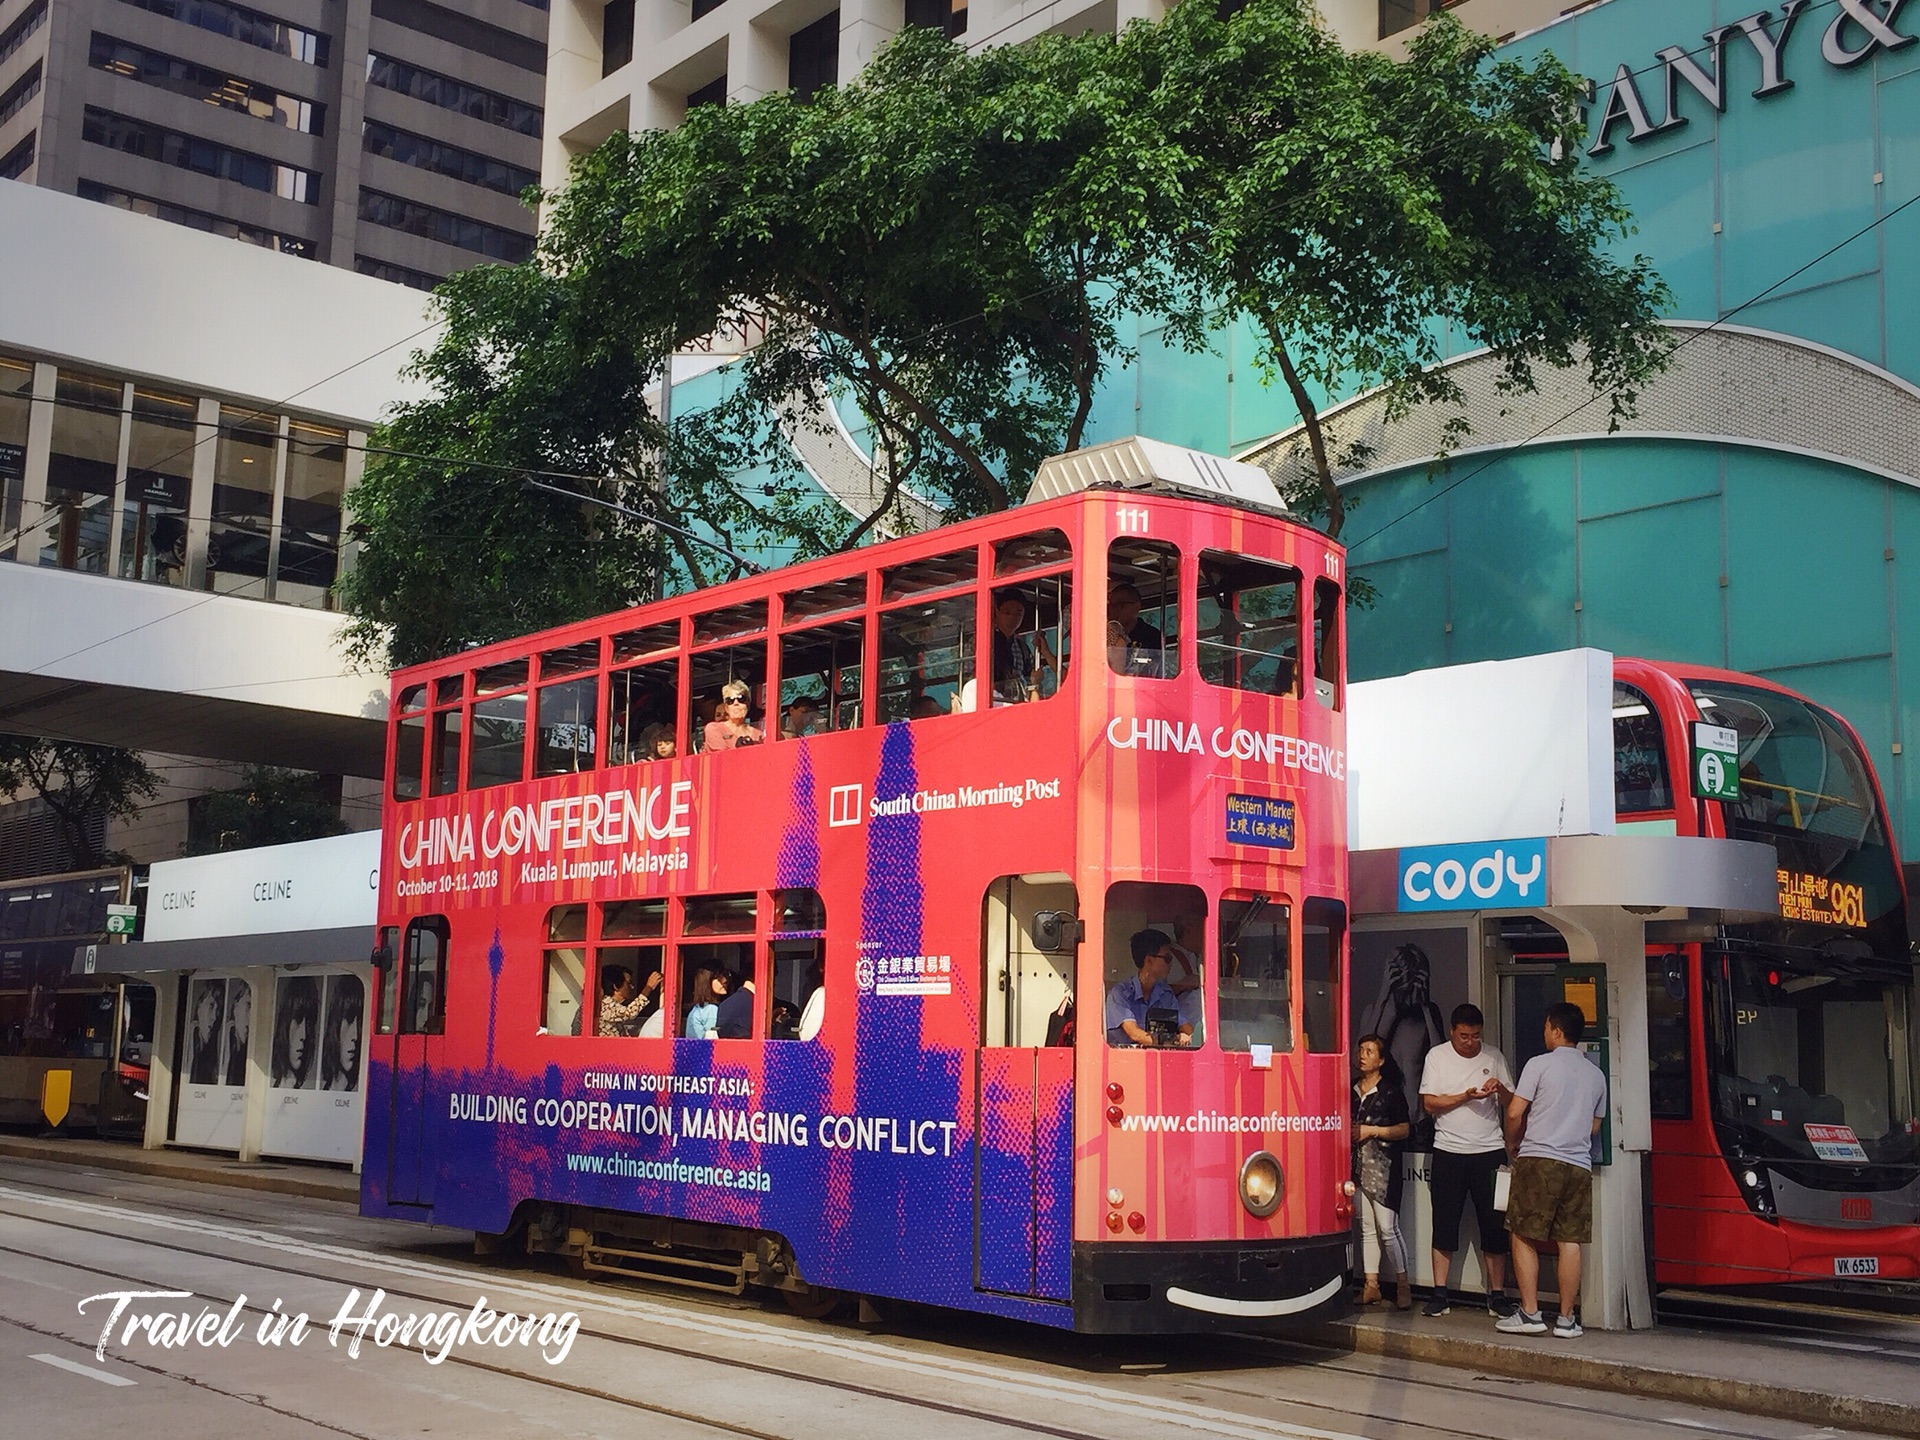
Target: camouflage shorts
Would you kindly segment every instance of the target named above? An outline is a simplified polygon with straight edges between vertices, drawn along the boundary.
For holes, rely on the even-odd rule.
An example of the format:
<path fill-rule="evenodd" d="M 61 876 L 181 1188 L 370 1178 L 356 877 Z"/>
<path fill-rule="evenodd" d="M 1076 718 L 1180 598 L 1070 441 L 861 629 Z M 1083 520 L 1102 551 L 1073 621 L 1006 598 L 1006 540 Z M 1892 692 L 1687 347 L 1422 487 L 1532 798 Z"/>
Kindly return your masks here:
<path fill-rule="evenodd" d="M 1561 1161 L 1534 1156 L 1517 1158 L 1513 1163 L 1506 1216 L 1508 1232 L 1537 1243 L 1549 1241 L 1584 1244 L 1592 1242 L 1592 1172 Z"/>

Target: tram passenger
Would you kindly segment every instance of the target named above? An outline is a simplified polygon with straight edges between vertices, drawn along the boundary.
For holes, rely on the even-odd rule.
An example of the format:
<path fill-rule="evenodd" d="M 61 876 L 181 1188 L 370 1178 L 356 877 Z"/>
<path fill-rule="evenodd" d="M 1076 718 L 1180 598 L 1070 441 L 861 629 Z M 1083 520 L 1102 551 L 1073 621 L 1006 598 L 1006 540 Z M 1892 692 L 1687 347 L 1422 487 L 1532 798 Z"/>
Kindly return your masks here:
<path fill-rule="evenodd" d="M 818 701 L 812 694 L 802 694 L 791 698 L 783 712 L 779 738 L 786 740 L 798 738 L 816 733 L 818 720 Z"/>
<path fill-rule="evenodd" d="M 694 974 L 691 990 L 691 1004 L 683 1031 L 688 1039 L 712 1039 L 720 1003 L 727 993 L 725 974 L 710 967 L 702 966 Z"/>
<path fill-rule="evenodd" d="M 1108 604 L 1107 644 L 1111 669 L 1116 673 L 1160 678 L 1165 672 L 1165 638 L 1159 629 L 1141 619 L 1142 599 L 1137 587 L 1121 581 L 1110 588 Z"/>
<path fill-rule="evenodd" d="M 670 724 L 656 723 L 646 727 L 641 733 L 635 759 L 647 761 L 675 758 L 677 748 L 674 730 Z"/>
<path fill-rule="evenodd" d="M 913 701 L 910 712 L 910 719 L 918 720 L 938 717 L 948 712 L 936 697 L 923 695 Z"/>
<path fill-rule="evenodd" d="M 602 996 L 599 1004 L 597 1034 L 635 1036 L 647 1017 L 659 1004 L 660 972 L 650 973 L 644 993 L 636 982 L 632 972 L 624 967 L 615 966 L 606 968 L 602 975 Z"/>
<path fill-rule="evenodd" d="M 825 991 L 823 962 L 815 959 L 809 967 L 807 974 L 807 983 L 811 987 L 802 1007 L 798 1023 L 796 1038 L 802 1041 L 810 1041 L 817 1037 L 824 1020 Z"/>
<path fill-rule="evenodd" d="M 1109 989 L 1104 1010 L 1109 1043 L 1116 1046 L 1145 1046 L 1184 1045 L 1190 1042 L 1192 1029 L 1180 1021 L 1177 1000 L 1165 983 L 1171 957 L 1169 940 L 1160 930 L 1149 928 L 1133 933 L 1128 943 L 1137 974 Z"/>
<path fill-rule="evenodd" d="M 1058 663 L 1043 631 L 1034 632 L 1037 649 L 1020 633 L 1026 621 L 1027 602 L 1016 590 L 997 592 L 994 600 L 992 650 L 993 705 L 998 706 L 1040 699 L 1040 678 L 1042 670 L 1053 669 L 1058 674 Z"/>
<path fill-rule="evenodd" d="M 755 985 L 751 972 L 727 977 L 728 993 L 719 1005 L 713 1032 L 717 1038 L 738 1039 L 752 1038 Z"/>
<path fill-rule="evenodd" d="M 1512 1073 L 1503 1054 L 1482 1042 L 1484 1018 L 1479 1008 L 1469 1003 L 1457 1006 L 1450 1017 L 1450 1040 L 1426 1055 L 1420 1090 L 1425 1111 L 1435 1117 L 1435 1149 L 1431 1177 L 1433 1294 L 1421 1313 L 1434 1318 L 1448 1313 L 1451 1260 L 1465 1206 L 1471 1200 L 1489 1285 L 1488 1312 L 1501 1318 L 1512 1308 L 1503 1291 L 1509 1244 L 1503 1219 L 1494 1208 L 1496 1177 L 1507 1156 L 1501 1113 L 1511 1093 Z"/>
<path fill-rule="evenodd" d="M 1359 1303 L 1365 1305 L 1381 1303 L 1380 1262 L 1383 1254 L 1397 1277 L 1396 1308 L 1406 1312 L 1412 1305 L 1409 1263 L 1399 1221 L 1403 1177 L 1401 1159 L 1412 1128 L 1402 1075 L 1383 1038 L 1369 1033 L 1356 1046 L 1358 1073 L 1352 1092 L 1353 1173 L 1358 1191 L 1365 1284 Z"/>
<path fill-rule="evenodd" d="M 751 692 L 746 681 L 732 680 L 722 686 L 719 716 L 705 725 L 703 731 L 703 750 L 707 752 L 725 751 L 764 742 L 764 731 L 752 724 L 749 715 Z"/>

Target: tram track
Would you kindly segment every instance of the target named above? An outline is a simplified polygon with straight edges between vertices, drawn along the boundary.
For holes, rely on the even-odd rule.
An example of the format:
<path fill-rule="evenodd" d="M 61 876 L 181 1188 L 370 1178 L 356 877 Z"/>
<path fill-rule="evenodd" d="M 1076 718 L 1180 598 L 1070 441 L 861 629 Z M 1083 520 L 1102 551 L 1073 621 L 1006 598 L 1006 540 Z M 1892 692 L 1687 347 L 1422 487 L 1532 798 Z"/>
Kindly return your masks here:
<path fill-rule="evenodd" d="M 597 1287 L 564 1286 L 483 1267 L 423 1262 L 405 1255 L 344 1251 L 324 1258 L 377 1270 L 411 1272 L 418 1279 L 465 1284 L 491 1280 L 493 1293 L 614 1311 L 632 1320 L 677 1322 L 684 1328 L 721 1331 L 757 1343 L 785 1337 L 810 1350 L 867 1352 L 852 1357 L 955 1379 L 990 1379 L 995 1391 L 1040 1389 L 1042 1399 L 1087 1402 L 1089 1390 L 1104 1391 L 1110 1405 L 1155 1411 L 1153 1419 L 1208 1434 L 1289 1436 L 1291 1440 L 1359 1440 L 1349 1433 L 1236 1412 L 1199 1410 L 1190 1402 L 1169 1401 L 1077 1381 L 1062 1381 L 951 1357 L 940 1357 L 843 1337 L 824 1327 L 791 1328 L 722 1318 L 747 1307 L 707 1307 L 711 1319 L 688 1320 L 662 1304 Z M 579 1335 L 611 1344 L 746 1371 L 790 1384 L 819 1388 L 964 1419 L 974 1425 L 1073 1440 L 1108 1440 L 1111 1430 L 1076 1429 L 738 1357 L 719 1360 L 711 1351 L 583 1323 Z M 786 1440 L 790 1437 L 564 1379 L 450 1353 L 445 1363 L 758 1440 Z M 1281 1403 L 1298 1410 L 1328 1415 L 1337 1424 L 1373 1422 L 1461 1440 L 1488 1440 L 1485 1429 L 1465 1430 L 1399 1413 L 1363 1411 L 1290 1396 L 1261 1397 L 1210 1380 L 1204 1371 L 1182 1372 L 1173 1361 L 1165 1374 L 1190 1390 L 1212 1391 L 1245 1403 Z M 163 1243 L 110 1229 L 4 1209 L 0 1213 L 23 1221 L 123 1243 L 326 1284 L 353 1284 L 336 1273 L 170 1241 Z M 1378 1371 L 1325 1358 L 1332 1353 L 1310 1343 L 1278 1336 L 1219 1336 L 1223 1343 L 1265 1353 L 1254 1365 L 1271 1364 L 1276 1349 L 1320 1372 L 1378 1384 L 1384 1377 Z M 1395 1391 L 1422 1390 L 1440 1396 L 1485 1397 L 1484 1376 L 1468 1381 L 1394 1375 Z M 123 1269 L 110 1269 L 0 1243 L 0 1253 L 125 1281 L 133 1278 Z M 1618 1423 L 1618 1406 L 1581 1404 L 1549 1396 L 1528 1396 L 1528 1405 Z M 1774 1440 L 1757 1432 L 1687 1420 L 1687 1428 L 1736 1440 Z M 445 1298 L 423 1289 L 386 1290 L 391 1298 L 446 1305 Z M 36 1203 L 35 1197 L 0 1186 L 0 1198 Z M 281 1248 L 338 1250 L 283 1237 Z M 196 1291 L 197 1298 L 230 1306 L 236 1297 Z M 153 1225 L 157 1217 L 122 1211 L 121 1218 Z M 52 1202 L 105 1211 L 118 1209 L 95 1202 Z M 156 1372 L 192 1380 L 146 1364 Z"/>
<path fill-rule="evenodd" d="M 1920 1292 L 1911 1297 L 1890 1296 L 1887 1308 L 1862 1308 L 1853 1304 L 1826 1304 L 1805 1299 L 1667 1292 L 1659 1297 L 1657 1307 L 1662 1322 L 1706 1334 L 1736 1335 L 1763 1343 L 1824 1348 L 1920 1363 Z"/>

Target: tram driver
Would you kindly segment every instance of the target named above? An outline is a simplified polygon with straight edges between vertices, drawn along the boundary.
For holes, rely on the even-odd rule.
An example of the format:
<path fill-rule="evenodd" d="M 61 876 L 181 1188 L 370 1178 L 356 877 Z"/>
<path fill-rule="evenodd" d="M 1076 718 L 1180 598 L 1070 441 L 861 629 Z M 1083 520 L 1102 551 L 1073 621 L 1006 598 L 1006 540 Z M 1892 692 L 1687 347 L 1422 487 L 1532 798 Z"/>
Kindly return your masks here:
<path fill-rule="evenodd" d="M 1172 958 L 1172 947 L 1165 933 L 1148 927 L 1132 934 L 1129 944 L 1137 975 L 1112 986 L 1106 998 L 1105 1015 L 1109 1044 L 1116 1046 L 1175 1047 L 1191 1044 L 1193 1026 L 1182 1019 L 1178 1000 L 1166 983 Z"/>

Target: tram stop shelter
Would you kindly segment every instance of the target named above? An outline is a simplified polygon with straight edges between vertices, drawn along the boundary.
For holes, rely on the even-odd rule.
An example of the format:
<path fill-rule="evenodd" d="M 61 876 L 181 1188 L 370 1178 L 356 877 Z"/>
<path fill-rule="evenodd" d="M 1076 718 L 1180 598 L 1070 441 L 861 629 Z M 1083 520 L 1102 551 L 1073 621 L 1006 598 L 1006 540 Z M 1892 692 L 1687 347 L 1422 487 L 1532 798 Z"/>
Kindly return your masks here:
<path fill-rule="evenodd" d="M 144 1148 L 181 1147 L 229 1153 L 246 1163 L 274 1156 L 360 1166 L 373 973 L 369 960 L 376 924 L 380 835 L 372 831 L 155 863 L 149 873 L 141 940 L 113 948 L 114 971 L 152 983 L 158 992 Z"/>
<path fill-rule="evenodd" d="M 1510 660 L 1441 668 L 1350 686 L 1348 758 L 1353 913 L 1350 1034 L 1381 1033 L 1406 1073 L 1411 1112 L 1418 1118 L 1420 1062 L 1430 1045 L 1446 1042 L 1446 1016 L 1464 1000 L 1484 1011 L 1486 1042 L 1502 1050 L 1517 1076 L 1526 1059 L 1541 1051 L 1545 1007 L 1563 1000 L 1577 1004 L 1590 1020 L 1583 1048 L 1606 1072 L 1610 1092 L 1594 1170 L 1594 1242 L 1588 1253 L 1581 1301 L 1584 1324 L 1615 1329 L 1652 1326 L 1649 1047 L 1646 946 L 1709 938 L 1715 926 L 1778 916 L 1777 857 L 1769 844 L 1681 836 L 1615 824 L 1612 655 L 1581 649 Z M 1401 1217 L 1416 1283 L 1431 1282 L 1430 1153 L 1409 1149 Z M 1484 1288 L 1477 1245 L 1463 1240 L 1456 1250 L 1451 1289 Z M 1543 1253 L 1542 1289 L 1550 1291 L 1551 1256 Z M 1469 1209 L 1462 1236 L 1477 1238 Z"/>

